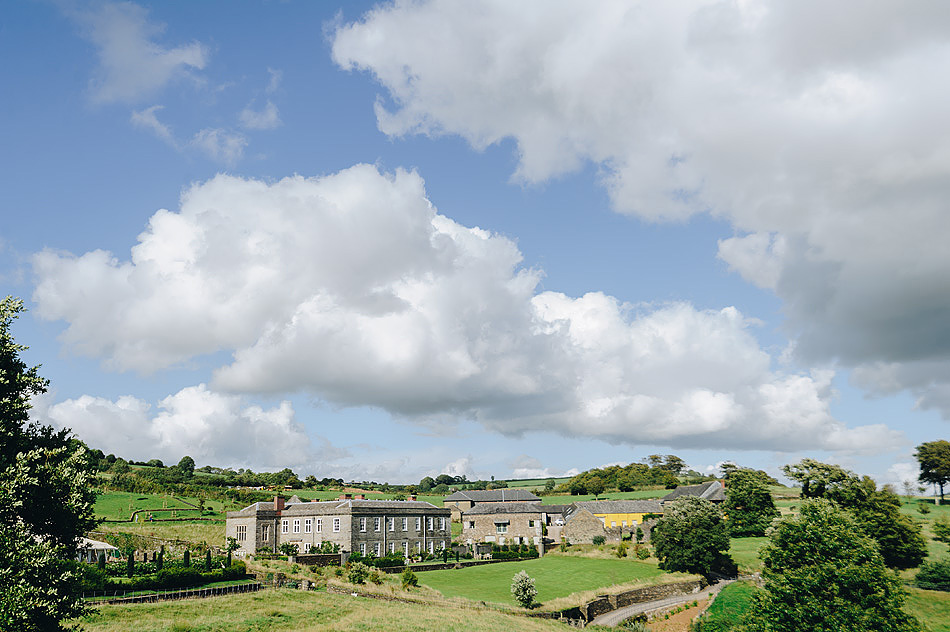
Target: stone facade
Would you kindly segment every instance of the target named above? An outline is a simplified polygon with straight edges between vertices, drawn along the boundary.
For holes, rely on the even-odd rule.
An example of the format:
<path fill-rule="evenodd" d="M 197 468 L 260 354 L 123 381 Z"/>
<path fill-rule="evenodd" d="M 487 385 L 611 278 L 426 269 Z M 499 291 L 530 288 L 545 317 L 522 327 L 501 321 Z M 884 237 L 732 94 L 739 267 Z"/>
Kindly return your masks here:
<path fill-rule="evenodd" d="M 546 524 L 546 515 L 542 504 L 523 502 L 508 502 L 504 503 L 480 503 L 462 514 L 462 541 L 468 544 L 483 542 L 502 544 L 540 544 L 542 536 L 542 525 Z"/>
<path fill-rule="evenodd" d="M 593 538 L 597 536 L 602 536 L 606 538 L 608 534 L 601 519 L 597 517 L 589 511 L 585 509 L 576 509 L 569 513 L 567 521 L 562 530 L 563 537 L 573 544 L 588 544 L 592 543 Z"/>
<path fill-rule="evenodd" d="M 483 503 L 516 503 L 523 502 L 540 503 L 541 499 L 529 491 L 522 489 L 511 489 L 503 488 L 494 490 L 464 490 L 455 492 L 444 499 L 443 505 L 451 510 L 452 520 L 457 522 L 461 520 L 461 514 Z"/>
<path fill-rule="evenodd" d="M 342 552 L 381 556 L 392 553 L 401 553 L 406 556 L 424 551 L 433 553 L 451 545 L 450 511 L 421 501 L 398 501 L 366 500 L 361 497 L 351 498 L 347 495 L 337 500 L 286 504 L 280 496 L 272 503 L 256 503 L 240 511 L 227 512 L 226 537 L 234 537 L 239 544 L 238 555 L 247 555 L 263 548 L 275 553 L 283 543 L 297 544 L 300 554 L 306 554 L 327 542 L 339 545 Z"/>

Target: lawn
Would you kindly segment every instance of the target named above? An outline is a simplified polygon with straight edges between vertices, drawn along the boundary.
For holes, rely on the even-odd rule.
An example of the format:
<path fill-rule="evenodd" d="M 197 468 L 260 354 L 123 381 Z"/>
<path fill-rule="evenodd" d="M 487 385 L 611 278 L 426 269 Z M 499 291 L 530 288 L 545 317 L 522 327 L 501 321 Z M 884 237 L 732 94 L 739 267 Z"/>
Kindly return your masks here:
<path fill-rule="evenodd" d="M 170 495 L 146 494 L 110 491 L 99 494 L 94 505 L 94 512 L 97 518 L 112 520 L 129 520 L 134 510 L 172 509 L 181 511 L 174 517 L 185 517 L 198 516 L 198 512 L 193 505 L 199 505 L 199 498 L 174 497 Z M 204 506 L 206 511 L 215 511 L 214 517 L 224 518 L 225 505 L 221 501 L 211 500 L 205 500 Z M 171 512 L 162 512 L 155 514 L 156 518 L 173 517 Z M 145 516 L 139 513 L 138 519 L 144 522 Z"/>
<path fill-rule="evenodd" d="M 925 626 L 926 632 L 950 632 L 950 593 L 924 590 L 912 587 L 907 587 L 908 597 L 905 607 L 906 611 L 915 615 Z"/>
<path fill-rule="evenodd" d="M 109 533 L 127 533 L 165 540 L 180 540 L 197 544 L 204 543 L 217 546 L 224 546 L 225 522 L 223 520 L 212 522 L 207 521 L 197 522 L 186 521 L 180 522 L 121 523 L 105 523 L 98 526 L 97 531 Z"/>
<path fill-rule="evenodd" d="M 356 631 L 421 632 L 432 630 L 465 630 L 471 632 L 561 632 L 566 628 L 560 623 L 485 611 L 442 607 L 438 608 L 315 592 L 284 589 L 220 597 L 148 604 L 99 606 L 96 614 L 81 620 L 85 632 L 125 632 L 133 628 L 137 632 L 257 632 L 264 630 L 275 632 Z"/>
<path fill-rule="evenodd" d="M 750 608 L 752 596 L 756 590 L 752 582 L 736 582 L 723 588 L 710 606 L 704 618 L 705 621 L 709 621 L 710 628 L 724 632 L 739 624 Z"/>
<path fill-rule="evenodd" d="M 732 538 L 729 553 L 738 565 L 741 572 L 754 572 L 762 570 L 762 563 L 759 557 L 759 552 L 764 545 L 770 540 L 766 537 L 747 537 L 745 538 Z"/>
<path fill-rule="evenodd" d="M 492 602 L 514 605 L 510 590 L 512 577 L 522 569 L 535 579 L 538 592 L 537 601 L 543 602 L 578 592 L 593 590 L 617 584 L 654 579 L 665 574 L 654 565 L 623 559 L 596 559 L 550 555 L 543 558 L 519 562 L 501 563 L 454 570 L 430 571 L 418 574 L 420 582 L 440 592 L 447 597 L 463 597 L 471 600 Z"/>

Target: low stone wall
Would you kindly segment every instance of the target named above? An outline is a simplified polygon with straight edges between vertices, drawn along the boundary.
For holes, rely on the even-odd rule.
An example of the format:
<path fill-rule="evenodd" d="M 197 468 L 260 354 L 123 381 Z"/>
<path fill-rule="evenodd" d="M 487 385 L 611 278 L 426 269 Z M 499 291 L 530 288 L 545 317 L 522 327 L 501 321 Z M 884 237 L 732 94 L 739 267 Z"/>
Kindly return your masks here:
<path fill-rule="evenodd" d="M 706 586 L 706 582 L 702 579 L 668 584 L 662 584 L 636 589 L 613 595 L 603 595 L 577 608 L 573 608 L 560 613 L 564 618 L 571 619 L 576 618 L 578 612 L 587 623 L 600 615 L 630 605 L 662 599 L 670 596 L 697 593 Z"/>
<path fill-rule="evenodd" d="M 311 566 L 315 565 L 323 567 L 328 566 L 341 566 L 341 554 L 337 553 L 335 554 L 303 554 L 295 556 L 295 562 L 302 565 Z"/>
<path fill-rule="evenodd" d="M 500 563 L 524 561 L 537 558 L 521 558 L 509 560 L 462 560 L 457 563 L 453 561 L 446 563 L 410 565 L 413 571 L 416 572 L 453 569 L 457 566 L 466 567 Z M 398 566 L 396 567 L 381 568 L 382 571 L 389 573 L 399 573 L 403 572 L 404 566 Z"/>

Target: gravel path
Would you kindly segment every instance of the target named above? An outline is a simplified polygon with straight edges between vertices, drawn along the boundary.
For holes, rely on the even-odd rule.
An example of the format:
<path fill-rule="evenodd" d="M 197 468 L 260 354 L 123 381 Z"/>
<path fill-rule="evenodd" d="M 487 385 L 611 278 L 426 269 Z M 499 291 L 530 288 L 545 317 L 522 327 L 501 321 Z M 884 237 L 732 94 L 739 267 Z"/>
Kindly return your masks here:
<path fill-rule="evenodd" d="M 725 580 L 716 583 L 699 592 L 673 596 L 657 600 L 633 604 L 595 617 L 590 623 L 598 625 L 614 627 L 626 619 L 638 614 L 695 600 L 699 600 L 717 593 L 723 587 L 735 580 Z"/>

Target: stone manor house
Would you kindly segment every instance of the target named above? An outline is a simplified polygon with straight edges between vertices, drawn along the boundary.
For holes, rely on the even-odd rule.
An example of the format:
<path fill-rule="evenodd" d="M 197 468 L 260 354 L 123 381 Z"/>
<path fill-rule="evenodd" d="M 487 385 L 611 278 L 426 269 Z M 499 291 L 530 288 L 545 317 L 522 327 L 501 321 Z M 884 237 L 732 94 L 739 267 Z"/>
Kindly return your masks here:
<path fill-rule="evenodd" d="M 450 510 L 436 507 L 428 502 L 418 501 L 412 495 L 408 501 L 384 500 L 367 500 L 361 495 L 344 494 L 337 500 L 303 502 L 295 497 L 287 501 L 278 495 L 273 502 L 258 502 L 238 511 L 227 512 L 226 536 L 235 538 L 240 548 L 235 552 L 239 555 L 253 554 L 261 547 L 276 553 L 284 542 L 296 544 L 300 553 L 305 554 L 327 542 L 339 544 L 341 551 L 379 556 L 396 553 L 406 556 L 424 551 L 434 553 L 451 545 Z"/>

